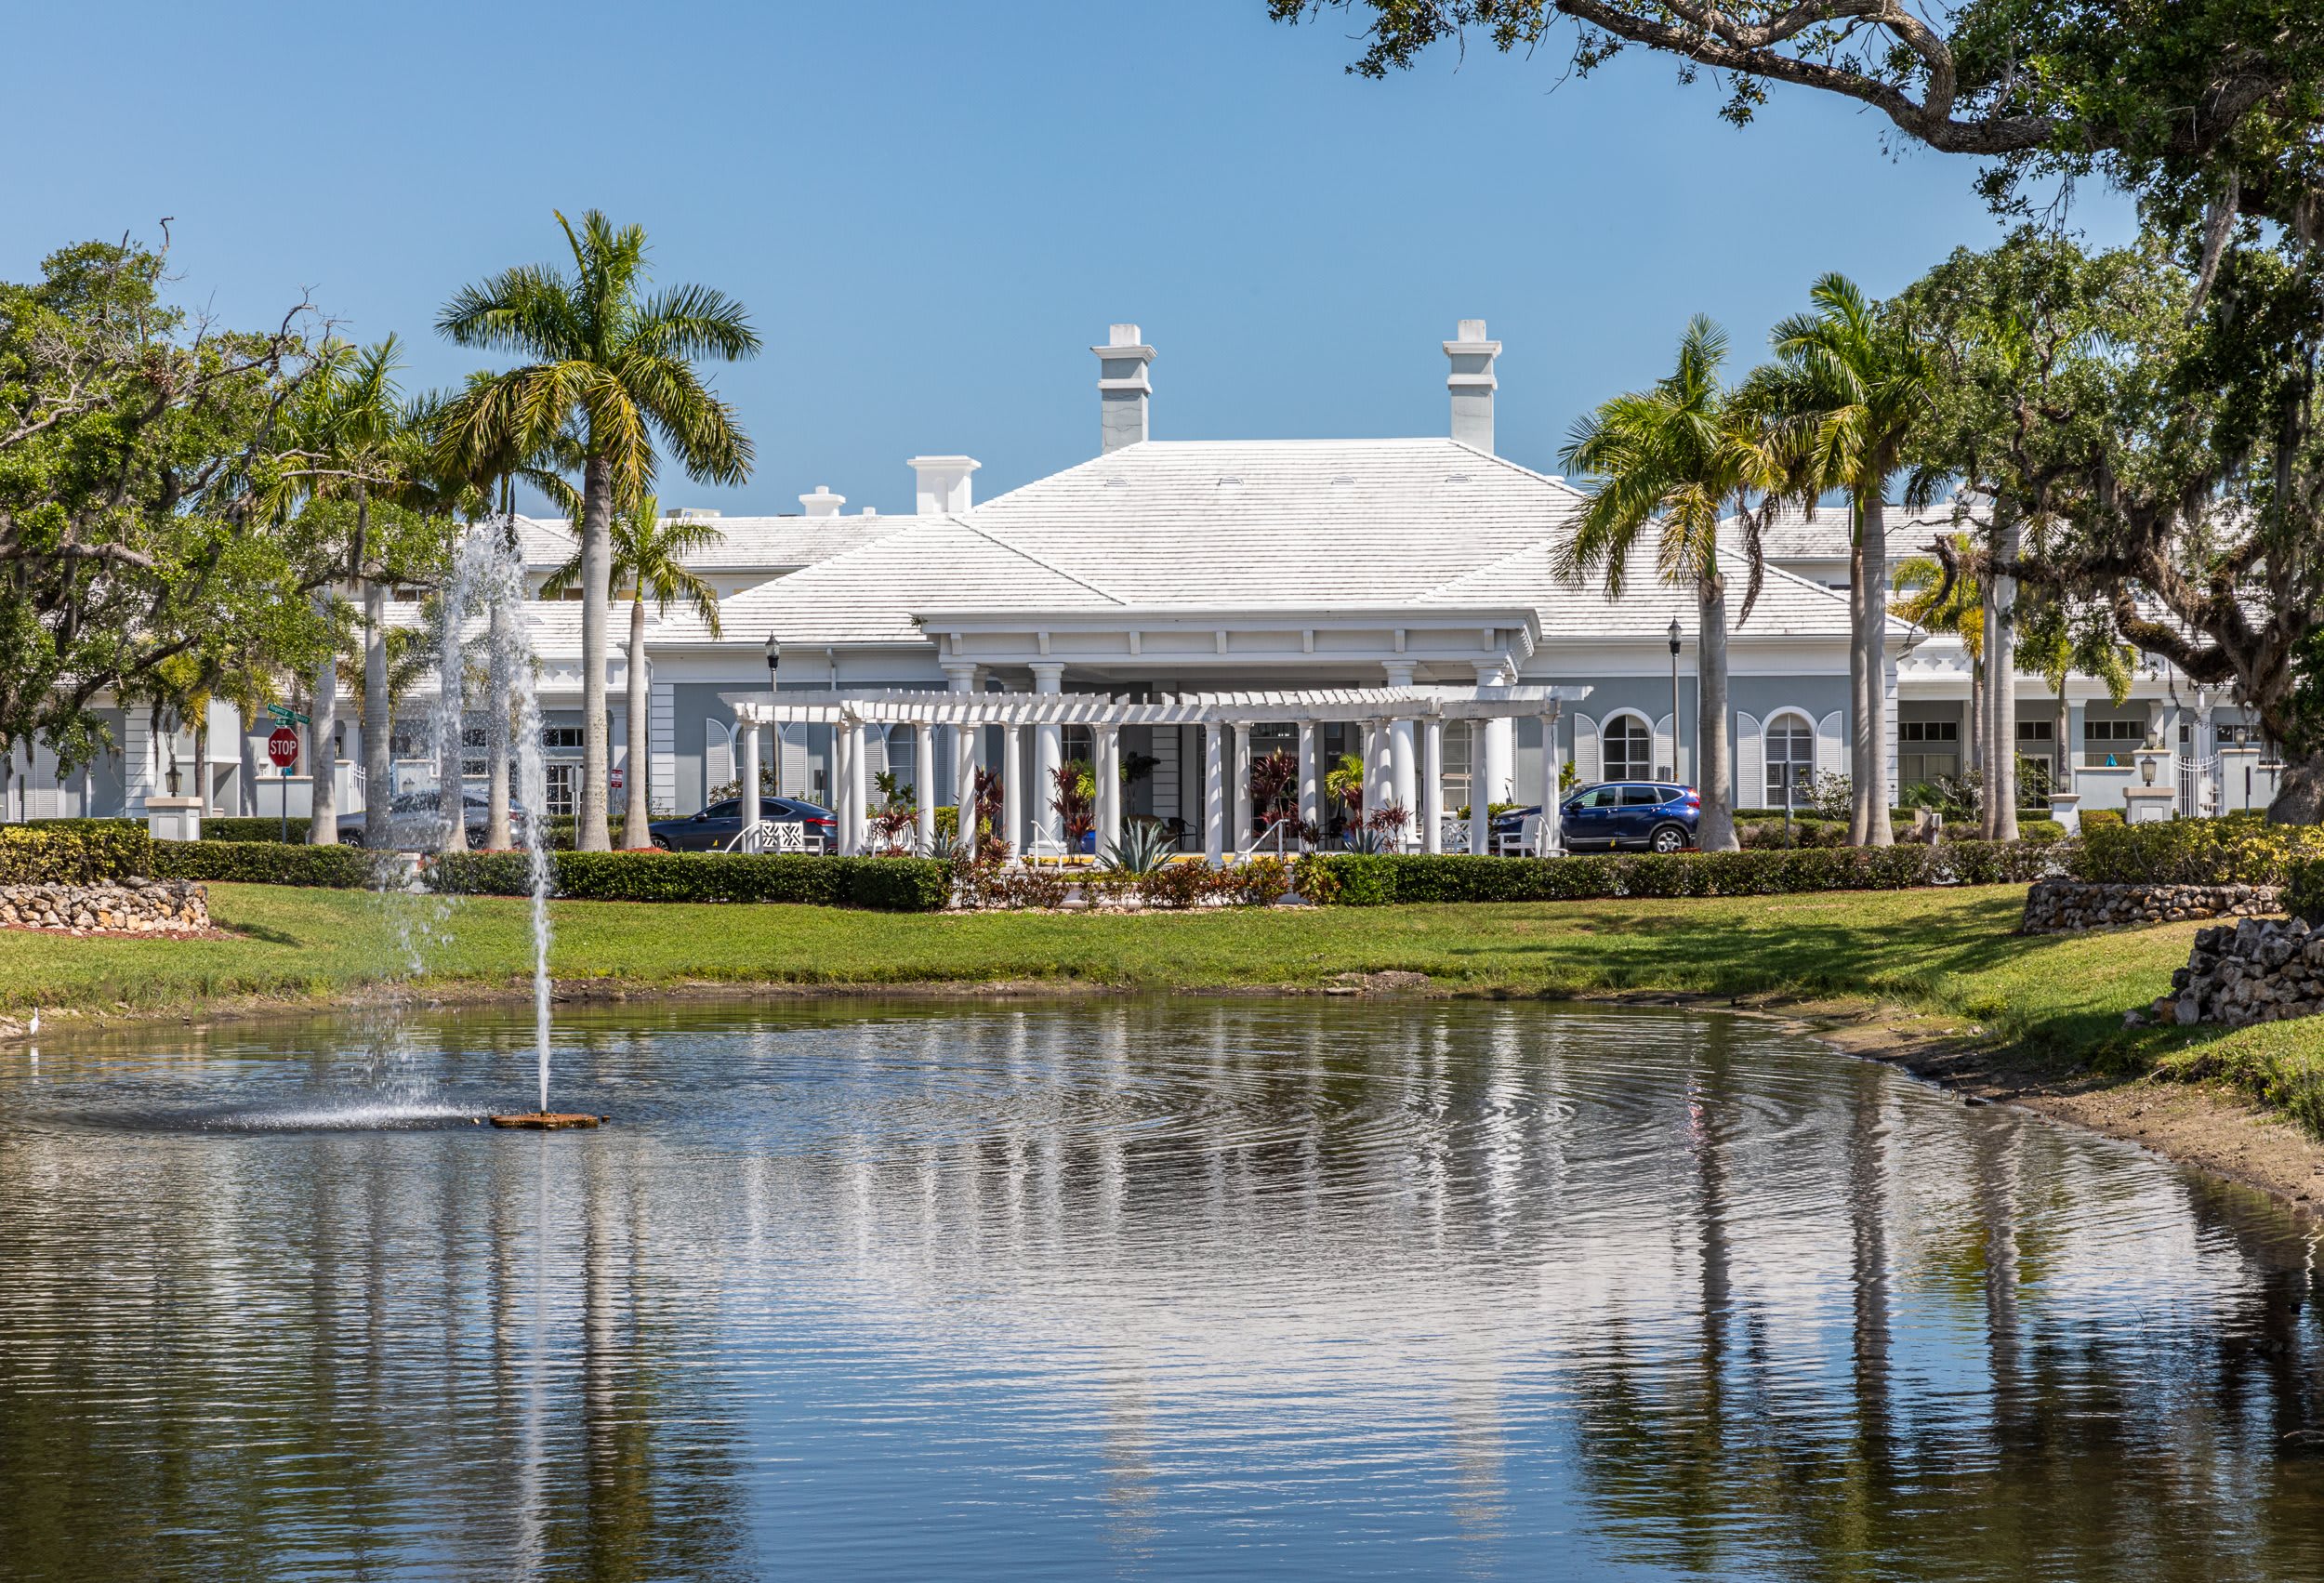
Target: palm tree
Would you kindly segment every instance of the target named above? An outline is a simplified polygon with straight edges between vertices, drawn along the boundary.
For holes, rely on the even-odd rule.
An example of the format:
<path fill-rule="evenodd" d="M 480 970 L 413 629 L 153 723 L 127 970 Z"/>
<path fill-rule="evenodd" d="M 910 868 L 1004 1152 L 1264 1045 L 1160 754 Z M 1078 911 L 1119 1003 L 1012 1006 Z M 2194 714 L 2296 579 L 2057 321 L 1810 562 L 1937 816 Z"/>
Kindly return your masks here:
<path fill-rule="evenodd" d="M 1989 679 L 1987 662 L 1987 613 L 1979 578 L 1961 574 L 1960 568 L 1975 554 L 1968 534 L 1956 534 L 1950 538 L 1951 568 L 1936 556 L 1914 556 L 1895 566 L 1892 580 L 1898 595 L 1891 603 L 1892 613 L 1926 631 L 1949 635 L 1960 640 L 1971 662 L 1971 705 L 1962 769 L 1977 768 L 1980 793 L 1981 834 L 1994 839 L 1993 799 L 2000 788 L 1988 771 L 1990 761 L 1984 749 L 1991 721 L 1987 695 Z"/>
<path fill-rule="evenodd" d="M 624 845 L 640 846 L 649 815 L 646 782 L 647 684 L 645 661 L 646 605 L 649 599 L 661 615 L 681 600 L 702 618 L 712 639 L 721 636 L 717 594 L 712 586 L 683 564 L 686 558 L 723 541 L 723 532 L 705 521 L 660 517 L 657 499 L 649 495 L 616 518 L 612 529 L 612 580 L 631 592 L 627 676 L 627 774 L 625 779 Z M 578 554 L 551 574 L 541 589 L 544 598 L 557 598 L 582 575 L 582 558 Z M 757 818 L 756 811 L 744 811 L 745 824 Z"/>
<path fill-rule="evenodd" d="M 1744 521 L 1750 576 L 1739 621 L 1747 620 L 1764 574 L 1751 497 L 1765 497 L 1783 482 L 1763 420 L 1719 379 L 1728 343 L 1719 325 L 1698 314 L 1685 327 L 1673 372 L 1650 389 L 1612 398 L 1577 424 L 1561 457 L 1569 470 L 1594 477 L 1597 484 L 1556 561 L 1560 575 L 1574 584 L 1602 571 L 1608 598 L 1619 598 L 1638 543 L 1650 524 L 1657 528 L 1657 572 L 1668 584 L 1692 584 L 1697 608 L 1699 772 L 1702 807 L 1700 844 L 1707 850 L 1736 851 L 1728 724 L 1726 580 L 1718 557 L 1721 521 L 1730 504 Z"/>
<path fill-rule="evenodd" d="M 756 354 L 760 345 L 741 305 L 707 286 L 684 285 L 644 296 L 646 236 L 640 226 L 616 227 L 594 209 L 575 227 L 557 214 L 575 267 L 570 277 L 549 266 L 520 266 L 457 292 L 440 315 L 438 328 L 461 346 L 514 351 L 534 361 L 477 381 L 446 407 L 439 447 L 455 462 L 500 453 L 531 454 L 569 425 L 579 427 L 583 452 L 581 545 L 584 750 L 577 846 L 588 851 L 608 849 L 605 650 L 612 562 L 611 529 L 617 499 L 640 500 L 653 492 L 657 435 L 695 480 L 732 484 L 748 477 L 754 449 L 731 411 L 702 381 L 693 362 L 706 356 L 733 361 Z"/>
<path fill-rule="evenodd" d="M 1747 385 L 1745 402 L 1774 422 L 1789 472 L 1785 495 L 1807 509 L 1829 491 L 1845 490 L 1852 505 L 1851 600 L 1852 840 L 1855 844 L 1891 845 L 1886 738 L 1885 654 L 1887 588 L 1885 507 L 1888 483 L 1904 464 L 1914 427 L 1929 412 L 1935 371 L 1908 327 L 1887 315 L 1851 281 L 1834 272 L 1819 279 L 1811 291 L 1814 310 L 1785 319 L 1770 335 L 1776 363 L 1755 374 Z"/>
<path fill-rule="evenodd" d="M 565 427 L 526 450 L 519 444 L 528 437 L 503 433 L 490 446 L 447 444 L 443 432 L 444 417 L 456 399 L 433 393 L 416 404 L 412 426 L 428 436 L 430 457 L 452 505 L 474 521 L 496 516 L 512 551 L 515 546 L 515 486 L 522 481 L 548 497 L 570 522 L 580 520 L 580 496 L 564 476 L 582 467 L 582 441 L 572 426 Z M 512 614 L 496 600 L 490 610 L 490 659 L 487 668 L 487 848 L 503 851 L 512 844 L 509 807 L 509 679 L 504 657 L 508 651 L 506 626 Z M 465 382 L 471 392 L 495 376 L 479 371 Z"/>
<path fill-rule="evenodd" d="M 356 515 L 345 566 L 361 591 L 363 648 L 361 723 L 366 785 L 365 845 L 376 848 L 388 845 L 390 756 L 385 567 L 377 563 L 371 530 L 373 495 L 409 483 L 420 455 L 394 376 L 401 364 L 399 343 L 393 335 L 358 353 L 346 348 L 329 361 L 315 386 L 304 445 L 314 450 L 313 495 L 350 499 Z M 315 814 L 310 828 L 310 842 L 326 844 L 337 841 L 336 821 L 324 815 L 336 805 L 329 768 L 320 751 L 316 757 Z M 336 679 L 336 660 L 326 659 L 314 679 L 313 735 L 318 744 L 330 741 Z"/>

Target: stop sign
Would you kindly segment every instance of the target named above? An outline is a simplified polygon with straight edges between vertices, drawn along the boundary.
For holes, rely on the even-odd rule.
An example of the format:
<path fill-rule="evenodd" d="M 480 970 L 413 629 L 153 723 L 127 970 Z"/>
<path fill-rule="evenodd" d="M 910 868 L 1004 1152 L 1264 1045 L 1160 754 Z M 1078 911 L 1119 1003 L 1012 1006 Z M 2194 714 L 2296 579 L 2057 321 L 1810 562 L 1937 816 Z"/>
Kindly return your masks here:
<path fill-rule="evenodd" d="M 278 768 L 287 771 L 297 762 L 299 750 L 298 737 L 295 732 L 286 727 L 278 727 L 269 736 L 267 745 L 269 759 Z"/>

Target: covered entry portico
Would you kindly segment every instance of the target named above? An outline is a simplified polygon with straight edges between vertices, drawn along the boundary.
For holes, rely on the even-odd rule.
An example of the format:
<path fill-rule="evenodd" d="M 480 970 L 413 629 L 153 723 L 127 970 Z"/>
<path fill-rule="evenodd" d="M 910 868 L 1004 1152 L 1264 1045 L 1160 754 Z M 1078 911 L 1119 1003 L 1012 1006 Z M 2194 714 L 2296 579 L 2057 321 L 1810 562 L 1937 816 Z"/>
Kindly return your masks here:
<path fill-rule="evenodd" d="M 1432 853 L 1444 849 L 1443 765 L 1446 728 L 1466 732 L 1486 785 L 1508 785 L 1513 769 L 1513 720 L 1539 718 L 1552 739 L 1561 707 L 1589 695 L 1587 686 L 1480 685 L 1195 693 L 1134 702 L 1104 694 L 936 692 L 721 693 L 738 724 L 744 808 L 757 808 L 760 732 L 765 726 L 824 725 L 835 732 L 834 799 L 839 851 L 863 852 L 871 834 L 865 727 L 914 727 L 919 846 L 935 849 L 933 741 L 939 729 L 948 737 L 962 831 L 974 829 L 973 785 L 986 732 L 997 732 L 1004 830 L 1013 851 L 1037 854 L 1065 850 L 1050 796 L 1066 727 L 1085 727 L 1093 745 L 1096 849 L 1102 852 L 1119 839 L 1124 822 L 1119 733 L 1127 726 L 1196 728 L 1204 740 L 1203 851 L 1214 865 L 1250 851 L 1254 815 L 1250 789 L 1252 727 L 1290 726 L 1298 731 L 1299 819 L 1320 824 L 1324 811 L 1324 773 L 1316 729 L 1330 722 L 1357 727 L 1365 743 L 1366 803 L 1413 810 L 1418 828 L 1406 843 Z M 1544 753 L 1541 786 L 1520 788 L 1546 809 L 1538 850 L 1557 851 L 1558 759 Z M 1489 817 L 1485 798 L 1472 798 L 1468 850 L 1489 851 Z"/>

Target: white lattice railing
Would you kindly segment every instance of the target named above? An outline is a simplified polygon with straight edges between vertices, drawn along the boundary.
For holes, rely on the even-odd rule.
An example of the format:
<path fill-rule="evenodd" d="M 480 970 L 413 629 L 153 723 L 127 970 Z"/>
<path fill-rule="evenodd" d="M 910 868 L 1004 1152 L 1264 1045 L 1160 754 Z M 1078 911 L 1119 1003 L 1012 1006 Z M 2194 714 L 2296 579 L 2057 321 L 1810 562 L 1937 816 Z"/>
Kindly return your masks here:
<path fill-rule="evenodd" d="M 733 853 L 801 852 L 806 851 L 803 824 L 798 821 L 772 821 L 761 819 L 745 827 L 722 850 Z"/>

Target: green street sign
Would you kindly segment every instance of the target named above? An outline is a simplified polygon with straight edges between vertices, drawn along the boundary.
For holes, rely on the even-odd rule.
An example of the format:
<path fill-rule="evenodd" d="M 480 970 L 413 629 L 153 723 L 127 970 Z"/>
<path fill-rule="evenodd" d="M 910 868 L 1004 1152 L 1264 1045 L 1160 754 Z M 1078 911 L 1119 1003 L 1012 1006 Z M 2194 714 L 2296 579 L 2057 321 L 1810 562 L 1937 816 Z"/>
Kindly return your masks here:
<path fill-rule="evenodd" d="M 278 705 L 266 706 L 269 714 L 284 725 L 310 723 L 310 716 Z"/>

